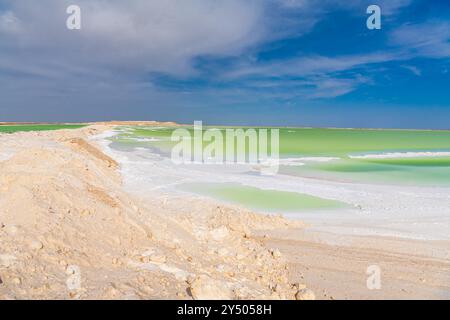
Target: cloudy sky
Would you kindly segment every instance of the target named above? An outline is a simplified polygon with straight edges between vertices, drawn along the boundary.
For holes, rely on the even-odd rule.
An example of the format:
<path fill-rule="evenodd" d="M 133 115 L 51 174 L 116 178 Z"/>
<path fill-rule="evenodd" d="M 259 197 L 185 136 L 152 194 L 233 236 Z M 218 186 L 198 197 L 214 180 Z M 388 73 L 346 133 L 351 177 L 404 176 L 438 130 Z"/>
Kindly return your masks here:
<path fill-rule="evenodd" d="M 250 124 L 353 127 L 450 128 L 450 1 L 402 0 L 180 0 L 0 0 L 0 121 L 83 121 L 125 119 L 171 120 L 188 123 L 198 119 L 210 124 Z M 73 3 L 81 7 L 82 30 L 67 30 L 66 25 L 66 8 Z M 382 9 L 382 30 L 368 30 L 366 10 L 369 4 L 378 4 Z"/>

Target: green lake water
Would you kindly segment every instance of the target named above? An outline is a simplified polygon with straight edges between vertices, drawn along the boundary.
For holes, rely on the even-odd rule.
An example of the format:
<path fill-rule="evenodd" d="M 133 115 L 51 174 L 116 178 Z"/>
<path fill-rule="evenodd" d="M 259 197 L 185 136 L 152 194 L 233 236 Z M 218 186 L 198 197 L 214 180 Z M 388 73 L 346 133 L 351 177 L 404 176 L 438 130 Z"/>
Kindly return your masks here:
<path fill-rule="evenodd" d="M 183 184 L 179 186 L 181 190 L 200 194 L 208 196 L 227 202 L 241 205 L 250 209 L 276 213 L 279 212 L 298 212 L 308 210 L 321 210 L 345 208 L 345 204 L 337 201 L 329 200 L 294 192 L 288 192 L 273 190 L 267 190 L 231 183 L 192 183 L 190 184 Z"/>
<path fill-rule="evenodd" d="M 0 133 L 10 133 L 21 132 L 42 131 L 47 131 L 67 129 L 76 129 L 84 127 L 86 125 L 76 124 L 38 124 L 34 125 L 0 125 Z"/>
<path fill-rule="evenodd" d="M 286 175 L 355 183 L 386 184 L 424 186 L 450 186 L 450 157 L 446 156 L 382 158 L 352 158 L 353 156 L 390 153 L 421 152 L 450 152 L 450 131 L 386 130 L 325 129 L 280 128 L 280 158 L 289 159 L 296 158 L 304 164 L 300 166 L 286 165 L 280 166 L 279 174 Z M 340 207 L 340 203 L 291 192 L 258 189 L 237 184 L 200 184 L 183 185 L 183 189 L 189 186 L 190 191 L 234 203 L 238 203 L 253 209 L 288 212 L 309 209 L 323 209 Z M 121 133 L 112 139 L 115 145 L 132 150 L 137 147 L 146 148 L 169 158 L 172 147 L 177 143 L 170 141 L 174 128 L 130 127 L 121 129 Z M 306 158 L 324 157 L 338 158 L 328 162 L 312 161 L 301 161 Z M 224 136 L 227 127 L 218 127 Z M 193 127 L 186 127 L 193 135 Z"/>

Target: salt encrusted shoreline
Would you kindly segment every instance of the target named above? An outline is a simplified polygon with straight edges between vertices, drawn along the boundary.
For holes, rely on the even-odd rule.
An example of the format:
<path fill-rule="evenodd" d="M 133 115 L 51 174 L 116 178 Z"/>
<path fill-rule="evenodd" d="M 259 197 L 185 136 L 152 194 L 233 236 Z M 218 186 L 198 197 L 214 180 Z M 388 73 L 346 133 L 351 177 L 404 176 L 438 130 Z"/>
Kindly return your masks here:
<path fill-rule="evenodd" d="M 111 125 L 94 125 L 82 129 L 0 135 L 0 152 L 8 151 L 10 157 L 0 162 L 0 299 L 192 299 L 292 299 L 306 297 L 305 285 L 289 282 L 286 264 L 277 250 L 264 247 L 260 241 L 253 239 L 251 235 L 254 230 L 293 227 L 297 225 L 280 217 L 266 217 L 242 210 L 229 208 L 194 199 L 151 197 L 144 202 L 123 191 L 117 162 L 88 141 L 88 137 L 111 129 Z"/>
<path fill-rule="evenodd" d="M 0 299 L 301 299 L 308 299 L 314 296 L 307 286 L 321 299 L 450 298 L 450 270 L 449 241 L 431 241 L 334 233 L 332 228 L 304 228 L 301 223 L 290 221 L 278 216 L 264 216 L 238 208 L 224 206 L 202 199 L 152 192 L 143 199 L 124 191 L 117 161 L 106 154 L 89 138 L 110 130 L 121 123 L 103 123 L 80 129 L 0 135 Z M 362 191 L 344 190 L 342 184 L 329 181 L 302 180 L 312 191 L 342 194 L 365 201 L 367 208 L 377 202 L 377 214 L 399 203 L 393 195 L 401 192 L 409 197 L 400 204 L 407 205 L 416 190 L 395 189 L 383 190 L 384 202 L 372 198 L 383 186 L 358 185 Z M 366 286 L 366 268 L 374 264 L 381 266 L 383 288 L 379 291 L 369 291 Z M 433 204 L 438 208 L 446 201 L 433 190 L 428 190 L 435 198 L 427 196 L 426 208 Z M 347 217 L 336 215 L 333 221 L 327 220 L 329 227 L 342 223 Z M 372 212 L 361 211 L 364 217 L 376 217 Z M 357 227 L 364 227 L 364 219 Z M 163 125 L 146 123 L 142 125 Z"/>

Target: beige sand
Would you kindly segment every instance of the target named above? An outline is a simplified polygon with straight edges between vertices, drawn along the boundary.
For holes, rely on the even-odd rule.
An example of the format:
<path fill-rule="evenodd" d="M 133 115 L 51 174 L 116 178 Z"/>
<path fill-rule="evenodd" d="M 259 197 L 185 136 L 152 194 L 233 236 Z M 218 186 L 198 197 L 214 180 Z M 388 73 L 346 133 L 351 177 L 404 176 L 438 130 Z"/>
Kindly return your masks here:
<path fill-rule="evenodd" d="M 339 235 L 314 231 L 314 228 L 304 228 L 300 230 L 289 229 L 281 230 L 272 230 L 265 232 L 258 232 L 267 245 L 278 248 L 289 261 L 290 267 L 290 278 L 299 280 L 306 283 L 315 293 L 317 299 L 329 300 L 354 299 L 450 299 L 450 243 L 446 241 L 427 241 L 382 237 Z M 369 277 L 367 273 L 369 266 L 378 266 L 381 272 L 380 277 L 381 288 L 377 290 L 368 290 L 367 281 Z"/>
<path fill-rule="evenodd" d="M 295 227 L 295 224 L 278 217 L 267 217 L 194 199 L 167 199 L 163 197 L 151 197 L 146 202 L 136 199 L 122 190 L 116 162 L 86 140 L 91 136 L 111 128 L 110 124 L 92 126 L 82 129 L 0 135 L 0 299 L 192 299 L 245 299 L 295 299 L 309 296 L 303 284 L 291 283 L 288 277 L 287 266 L 277 250 L 272 250 L 251 236 L 252 232 L 262 229 Z"/>
<path fill-rule="evenodd" d="M 450 298 L 450 263 L 449 242 L 404 240 L 374 237 L 339 236 L 316 231 L 280 217 L 269 217 L 199 199 L 174 196 L 153 191 L 144 200 L 124 192 L 117 162 L 103 153 L 89 138 L 116 125 L 163 125 L 155 122 L 98 124 L 82 129 L 0 135 L 0 299 L 205 299 L 209 298 L 224 299 L 313 299 L 312 289 L 318 299 Z M 380 266 L 382 273 L 382 290 L 367 290 L 367 269 L 371 264 Z"/>

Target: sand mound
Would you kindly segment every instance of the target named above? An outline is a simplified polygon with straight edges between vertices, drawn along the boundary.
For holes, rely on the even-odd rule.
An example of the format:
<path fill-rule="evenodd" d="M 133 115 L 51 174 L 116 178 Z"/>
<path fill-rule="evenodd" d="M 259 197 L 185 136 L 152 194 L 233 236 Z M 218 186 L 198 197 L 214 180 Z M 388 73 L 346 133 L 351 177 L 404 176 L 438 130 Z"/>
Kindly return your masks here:
<path fill-rule="evenodd" d="M 88 137 L 110 127 L 93 126 L 77 130 L 33 133 L 21 133 L 0 136 L 0 154 L 8 152 L 8 158 L 0 161 L 0 299 L 97 299 L 214 298 L 231 299 L 254 298 L 295 298 L 298 289 L 288 282 L 286 264 L 278 251 L 267 249 L 251 236 L 253 229 L 287 228 L 291 225 L 280 217 L 265 217 L 192 199 L 170 199 L 146 201 L 137 199 L 123 191 L 117 162 L 103 153 L 95 146 L 87 142 Z"/>

